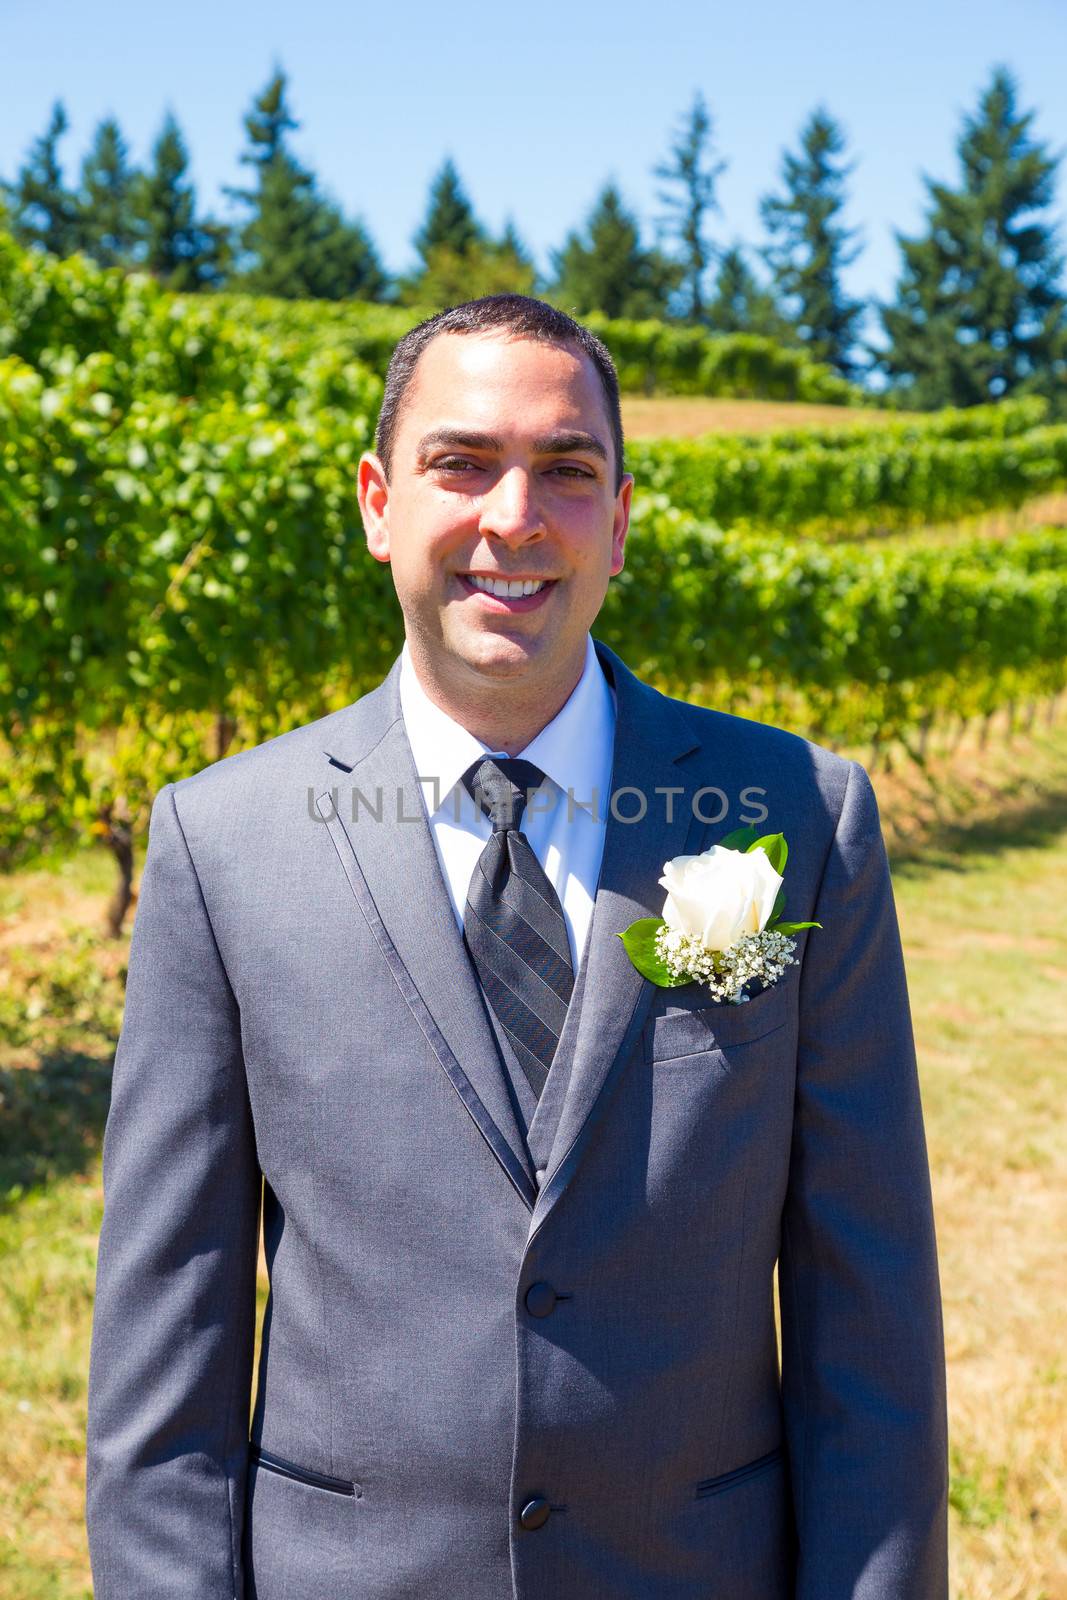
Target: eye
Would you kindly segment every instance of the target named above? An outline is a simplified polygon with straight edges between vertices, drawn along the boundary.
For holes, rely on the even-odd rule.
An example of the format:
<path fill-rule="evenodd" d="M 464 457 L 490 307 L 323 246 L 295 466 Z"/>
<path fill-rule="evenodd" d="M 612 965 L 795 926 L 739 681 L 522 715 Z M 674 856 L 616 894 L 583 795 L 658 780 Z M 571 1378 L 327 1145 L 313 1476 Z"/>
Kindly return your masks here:
<path fill-rule="evenodd" d="M 477 470 L 476 464 L 464 458 L 456 457 L 446 457 L 433 462 L 434 469 L 452 472 L 461 472 L 467 469 Z"/>
<path fill-rule="evenodd" d="M 574 479 L 593 479 L 596 475 L 587 469 L 570 464 L 561 464 L 549 470 Z"/>

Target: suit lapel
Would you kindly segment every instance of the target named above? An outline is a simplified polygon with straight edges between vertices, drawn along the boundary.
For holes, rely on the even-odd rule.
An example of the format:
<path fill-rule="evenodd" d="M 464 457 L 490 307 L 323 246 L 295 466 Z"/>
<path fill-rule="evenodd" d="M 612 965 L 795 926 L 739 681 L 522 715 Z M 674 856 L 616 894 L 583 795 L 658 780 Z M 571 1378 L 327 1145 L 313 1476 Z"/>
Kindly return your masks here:
<path fill-rule="evenodd" d="M 379 689 L 339 714 L 331 733 L 327 777 L 318 785 L 316 805 L 327 825 L 348 881 L 401 991 L 464 1106 L 515 1189 L 531 1209 L 537 1193 L 533 1175 L 510 1100 L 491 1024 L 454 915 L 428 823 L 400 708 L 398 662 Z M 353 821 L 353 798 L 358 790 L 357 816 Z"/>
<path fill-rule="evenodd" d="M 704 826 L 694 815 L 682 761 L 700 742 L 679 706 L 637 679 L 614 653 L 597 641 L 596 650 L 614 682 L 617 705 L 611 793 L 620 816 L 638 815 L 642 796 L 648 811 L 639 821 L 623 822 L 609 808 L 603 857 L 582 977 L 577 1018 L 570 1017 L 560 1048 L 573 1050 L 567 1091 L 552 1145 L 545 1184 L 539 1193 L 531 1222 L 531 1239 L 572 1178 L 597 1115 L 604 1109 L 612 1083 L 644 1021 L 655 987 L 635 970 L 618 935 L 638 918 L 661 914 L 665 890 L 658 884 L 666 859 L 697 850 Z M 685 789 L 671 799 L 656 790 Z"/>

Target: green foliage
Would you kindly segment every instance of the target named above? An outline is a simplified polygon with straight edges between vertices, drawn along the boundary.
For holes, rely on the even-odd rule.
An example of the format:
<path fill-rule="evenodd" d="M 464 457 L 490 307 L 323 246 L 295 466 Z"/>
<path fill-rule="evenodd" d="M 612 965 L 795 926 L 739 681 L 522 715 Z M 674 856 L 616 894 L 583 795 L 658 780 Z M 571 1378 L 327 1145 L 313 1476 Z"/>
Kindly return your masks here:
<path fill-rule="evenodd" d="M 1056 693 L 1067 683 L 1067 534 L 1055 528 L 1003 541 L 964 539 L 949 546 L 844 544 L 829 546 L 772 534 L 725 532 L 674 507 L 661 495 L 638 496 L 624 570 L 613 582 L 594 632 L 622 653 L 632 667 L 675 693 L 800 729 L 810 737 L 860 741 L 908 736 L 929 717 L 985 713 L 1014 697 Z"/>
<path fill-rule="evenodd" d="M 710 331 L 721 334 L 753 334 L 787 344 L 796 343 L 796 333 L 779 310 L 772 293 L 760 285 L 748 262 L 745 251 L 738 242 L 721 253 L 712 298 L 707 308 L 705 320 Z"/>
<path fill-rule="evenodd" d="M 66 186 L 58 150 L 59 142 L 70 127 L 62 102 L 56 102 L 51 111 L 48 128 L 33 144 L 28 159 L 19 172 L 13 185 L 6 186 L 11 206 L 13 233 L 21 244 L 38 247 L 57 256 L 67 256 L 79 248 L 81 238 L 78 208 L 74 195 Z"/>
<path fill-rule="evenodd" d="M 228 230 L 215 222 L 198 220 L 194 187 L 188 178 L 189 156 L 182 133 L 173 115 L 168 112 L 153 148 L 151 168 L 139 176 L 132 199 L 142 246 L 141 265 L 165 287 L 178 292 L 218 287 L 224 278 L 229 259 Z"/>
<path fill-rule="evenodd" d="M 81 256 L 58 263 L 0 240 L 0 468 L 0 746 L 0 858 L 9 864 L 44 843 L 68 844 L 118 818 L 140 827 L 159 784 L 197 769 L 224 750 L 235 726 L 239 748 L 340 706 L 382 679 L 403 637 L 388 572 L 367 554 L 357 509 L 356 462 L 371 439 L 386 355 L 415 314 L 398 308 L 314 305 L 232 296 L 169 296 L 149 275 L 103 271 Z M 670 688 L 819 735 L 856 739 L 907 731 L 937 711 L 985 710 L 1021 694 L 1054 692 L 1064 681 L 1067 543 L 1061 530 L 924 549 L 908 539 L 881 546 L 810 544 L 792 537 L 806 525 L 924 520 L 1021 500 L 1067 475 L 1067 428 L 1044 425 L 1042 402 L 1034 400 L 849 433 L 756 440 L 655 441 L 630 446 L 639 481 L 661 492 L 639 497 L 625 570 L 612 585 L 597 629 L 639 670 Z M 707 388 L 733 362 L 786 360 L 789 382 L 819 370 L 754 338 L 711 340 L 698 329 L 591 320 L 612 344 L 625 374 L 666 373 L 678 387 Z M 774 532 L 725 533 L 683 508 L 768 527 Z"/>
<path fill-rule="evenodd" d="M 784 835 L 780 833 L 762 835 L 746 847 L 746 853 L 756 848 L 762 848 L 775 871 L 780 875 L 784 874 L 788 856 L 788 847 Z"/>
<path fill-rule="evenodd" d="M 812 113 L 800 133 L 800 153 L 785 152 L 781 168 L 782 193 L 764 197 L 759 210 L 771 241 L 763 252 L 772 270 L 777 301 L 787 313 L 799 337 L 815 359 L 832 365 L 843 377 L 852 378 L 856 373 L 852 353 L 864 307 L 846 295 L 841 280 L 842 271 L 855 260 L 859 249 L 851 243 L 857 234 L 839 220 L 846 202 L 845 181 L 851 169 L 840 162 L 846 143 L 840 126 L 822 107 Z"/>
<path fill-rule="evenodd" d="M 660 987 L 667 988 L 681 986 L 690 980 L 684 976 L 674 977 L 658 953 L 656 946 L 656 935 L 665 922 L 662 917 L 641 918 L 617 935 L 622 941 L 629 957 L 637 971 Z"/>
<path fill-rule="evenodd" d="M 397 281 L 398 298 L 404 305 L 418 308 L 421 315 L 485 295 L 501 293 L 535 294 L 537 287 L 537 276 L 531 256 L 519 236 L 513 222 L 509 221 L 501 238 L 495 240 L 477 218 L 453 161 L 447 158 L 431 184 L 426 215 L 414 241 L 422 263 L 418 271 Z"/>
<path fill-rule="evenodd" d="M 642 246 L 636 217 L 626 208 L 615 183 L 606 184 L 586 220 L 584 236 L 572 231 L 560 251 L 551 253 L 556 278 L 548 295 L 551 301 L 579 318 L 596 311 L 609 318 L 649 318 L 666 316 L 671 297 L 683 281 L 683 268 L 655 249 Z"/>
<path fill-rule="evenodd" d="M 530 257 L 513 231 L 509 230 L 500 241 L 487 238 L 461 252 L 446 244 L 435 245 L 430 251 L 423 270 L 412 278 L 401 280 L 400 298 L 403 303 L 433 311 L 485 295 L 504 293 L 533 294 L 536 290 L 536 274 Z"/>
<path fill-rule="evenodd" d="M 705 280 L 713 253 L 706 236 L 706 220 L 709 214 L 720 210 L 716 195 L 717 180 L 726 169 L 727 162 L 710 160 L 713 141 L 713 120 L 702 95 L 698 92 L 678 134 L 674 138 L 668 159 L 655 167 L 654 174 L 665 184 L 658 197 L 668 210 L 668 228 L 678 241 L 683 272 L 680 282 L 679 298 L 682 302 L 682 314 L 693 323 L 704 322 L 706 301 Z M 749 327 L 743 331 L 760 331 Z"/>
<path fill-rule="evenodd" d="M 641 321 L 611 319 L 592 312 L 581 320 L 605 341 L 617 365 L 622 392 L 732 396 L 846 405 L 862 404 L 863 395 L 828 368 L 812 363 L 804 351 L 783 348 L 772 340 L 752 335 L 714 337 L 702 329 L 648 319 Z M 306 350 L 322 346 L 344 351 L 383 375 L 396 340 L 435 308 L 433 304 L 410 309 L 352 303 L 333 305 L 221 296 L 232 318 L 278 338 L 297 338 Z"/>
<path fill-rule="evenodd" d="M 925 234 L 912 239 L 897 235 L 904 262 L 895 301 L 880 312 L 890 347 L 880 356 L 883 369 L 913 406 L 970 405 L 1017 393 L 1038 392 L 1062 403 L 1067 386 L 1067 306 L 1055 225 L 1051 217 L 1059 159 L 1029 132 L 1034 114 L 1018 109 L 1016 84 L 1005 68 L 996 69 L 975 113 L 966 118 L 956 147 L 963 173 L 958 188 L 926 179 L 930 200 Z"/>
<path fill-rule="evenodd" d="M 321 351 L 342 353 L 349 359 L 359 361 L 384 377 L 390 356 L 397 341 L 434 308 L 430 307 L 409 308 L 352 301 L 340 303 L 301 301 L 229 293 L 211 298 L 225 307 L 227 318 L 249 328 L 273 344 L 286 348 L 292 361 L 302 361 Z M 192 306 L 192 300 L 183 301 L 183 311 Z"/>
<path fill-rule="evenodd" d="M 287 103 L 285 74 L 277 70 L 244 119 L 250 147 L 240 159 L 253 168 L 256 177 L 252 188 L 227 191 L 247 208 L 248 215 L 239 235 L 241 255 L 235 285 L 254 293 L 293 297 L 336 299 L 358 296 L 372 301 L 384 292 L 385 277 L 373 243 L 360 221 L 348 222 L 335 204 L 320 193 L 314 176 L 300 164 L 288 149 L 287 134 L 298 126 Z"/>
<path fill-rule="evenodd" d="M 425 267 L 430 268 L 434 252 L 443 248 L 460 256 L 487 242 L 485 230 L 478 221 L 452 158 L 447 157 L 431 183 L 425 218 L 413 241 Z"/>
<path fill-rule="evenodd" d="M 787 349 L 771 339 L 752 334 L 739 334 L 729 338 L 708 338 L 696 388 L 684 389 L 669 379 L 671 392 L 795 401 L 815 404 L 860 405 L 864 396 L 829 367 L 812 361 L 805 351 Z"/>
<path fill-rule="evenodd" d="M 0 354 L 16 355 L 44 376 L 64 380 L 80 363 L 91 361 L 101 386 L 122 406 L 135 396 L 164 392 L 195 398 L 210 389 L 230 391 L 241 384 L 255 398 L 267 343 L 242 321 L 238 308 L 219 297 L 198 297 L 183 302 L 165 294 L 148 275 L 103 271 L 82 255 L 62 261 L 21 251 L 8 236 L 0 234 Z M 278 352 L 278 365 L 287 353 L 284 343 Z"/>
<path fill-rule="evenodd" d="M 809 443 L 800 435 L 781 443 L 773 435 L 753 438 L 714 435 L 701 439 L 639 440 L 627 445 L 627 465 L 641 484 L 665 494 L 674 505 L 729 526 L 742 524 L 807 533 L 883 530 L 954 520 L 996 507 L 1018 507 L 1031 497 L 1067 484 L 1067 425 L 1061 424 L 1005 436 L 952 438 L 931 431 L 859 430 L 829 442 Z"/>
<path fill-rule="evenodd" d="M 389 665 L 396 639 L 390 592 L 365 552 L 355 495 L 357 457 L 370 441 L 381 383 L 344 352 L 271 338 L 244 324 L 222 301 L 169 298 L 149 278 L 101 272 L 83 259 L 50 264 L 44 284 L 28 283 L 16 251 L 0 252 L 0 285 L 9 315 L 2 342 L 35 363 L 10 356 L 0 362 L 0 667 L 0 735 L 18 757 L 1 764 L 10 820 L 0 831 L 0 858 L 86 831 L 111 806 L 139 823 L 158 783 L 205 764 L 218 718 L 238 718 L 250 738 L 278 731 L 279 706 L 296 722 L 329 708 L 331 662 L 345 681 L 340 703 Z"/>
<path fill-rule="evenodd" d="M 17 354 L 33 366 L 49 370 L 106 350 L 126 386 L 139 392 L 196 393 L 225 360 L 216 346 L 224 344 L 233 384 L 240 364 L 261 369 L 266 348 L 275 345 L 277 359 L 270 363 L 273 383 L 283 382 L 285 361 L 299 365 L 318 352 L 364 364 L 383 376 L 395 343 L 435 306 L 404 308 L 358 302 L 332 303 L 231 294 L 171 299 L 144 275 L 101 271 L 83 257 L 64 261 L 25 252 L 0 230 L 0 353 Z M 828 368 L 812 364 L 805 353 L 753 335 L 715 337 L 700 329 L 660 322 L 615 320 L 593 313 L 584 319 L 612 350 L 624 392 L 736 396 L 835 404 L 858 404 L 863 397 Z"/>
<path fill-rule="evenodd" d="M 82 167 L 80 189 L 77 199 L 79 218 L 79 247 L 104 266 L 127 264 L 133 259 L 138 242 L 133 200 L 138 180 L 129 163 L 127 144 L 116 120 L 108 117 L 99 124 Z"/>
<path fill-rule="evenodd" d="M 667 324 L 657 320 L 613 320 L 592 312 L 582 320 L 605 341 L 616 363 L 623 393 L 729 396 L 836 404 L 857 404 L 862 396 L 829 369 L 812 363 L 804 352 L 785 348 L 768 339 L 749 334 L 717 338 L 700 329 Z"/>

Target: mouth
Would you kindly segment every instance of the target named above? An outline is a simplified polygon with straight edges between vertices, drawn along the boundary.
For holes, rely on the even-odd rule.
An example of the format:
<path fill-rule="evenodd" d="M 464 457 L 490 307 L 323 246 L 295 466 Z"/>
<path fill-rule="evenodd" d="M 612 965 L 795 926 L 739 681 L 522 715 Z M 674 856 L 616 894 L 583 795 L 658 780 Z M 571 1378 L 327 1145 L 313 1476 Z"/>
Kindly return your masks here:
<path fill-rule="evenodd" d="M 544 603 L 558 580 L 532 577 L 505 578 L 492 575 L 468 572 L 457 574 L 458 581 L 465 592 L 488 610 L 503 613 L 523 612 L 536 609 Z"/>

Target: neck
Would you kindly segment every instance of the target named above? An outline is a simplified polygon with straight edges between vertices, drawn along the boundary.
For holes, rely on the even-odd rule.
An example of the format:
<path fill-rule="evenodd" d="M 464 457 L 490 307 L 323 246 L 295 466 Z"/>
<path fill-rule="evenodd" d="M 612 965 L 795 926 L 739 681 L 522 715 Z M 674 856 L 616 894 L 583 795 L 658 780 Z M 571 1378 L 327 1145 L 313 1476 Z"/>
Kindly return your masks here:
<path fill-rule="evenodd" d="M 464 666 L 455 682 L 449 674 L 437 671 L 409 637 L 408 644 L 412 665 L 422 689 L 434 704 L 491 750 L 517 756 L 558 714 L 580 681 L 585 663 L 585 644 L 576 660 L 570 660 L 548 680 L 542 675 L 525 674 L 521 679 L 492 678 Z"/>

